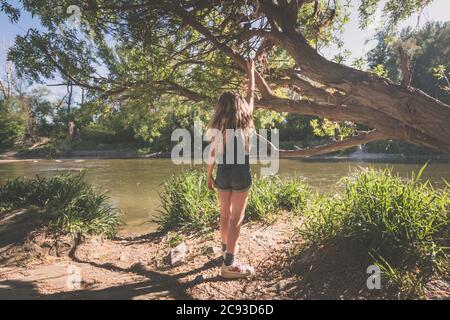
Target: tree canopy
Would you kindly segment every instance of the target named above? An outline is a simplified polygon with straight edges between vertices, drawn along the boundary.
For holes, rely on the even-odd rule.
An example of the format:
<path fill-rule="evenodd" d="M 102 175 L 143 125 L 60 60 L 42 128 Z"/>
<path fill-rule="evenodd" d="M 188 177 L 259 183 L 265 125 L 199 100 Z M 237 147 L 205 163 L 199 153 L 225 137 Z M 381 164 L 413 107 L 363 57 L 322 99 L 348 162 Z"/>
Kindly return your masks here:
<path fill-rule="evenodd" d="M 8 55 L 9 59 L 14 62 L 19 75 L 33 81 L 42 82 L 57 76 L 63 79 L 62 84 L 83 87 L 91 98 L 110 101 L 125 107 L 146 104 L 148 112 L 162 105 L 157 101 L 170 101 L 172 95 L 190 102 L 193 108 L 210 108 L 221 90 L 228 89 L 238 90 L 245 84 L 245 58 L 252 55 L 257 61 L 258 108 L 320 117 L 335 121 L 345 121 L 358 124 L 365 131 L 354 129 L 350 137 L 322 147 L 293 151 L 288 154 L 299 156 L 324 153 L 368 142 L 390 138 L 403 140 L 445 152 L 450 152 L 450 106 L 415 88 L 410 52 L 399 52 L 401 74 L 402 80 L 399 84 L 373 73 L 359 70 L 328 60 L 320 54 L 321 49 L 331 44 L 342 45 L 339 35 L 349 18 L 350 0 L 277 0 L 220 1 L 216 0 L 144 1 L 72 1 L 23 0 L 22 4 L 24 9 L 39 17 L 44 29 L 31 29 L 23 36 L 18 36 Z M 402 0 L 360 0 L 358 4 L 361 27 L 366 27 L 380 9 L 386 20 L 382 33 L 391 34 L 399 21 L 420 10 L 432 1 Z M 4 0 L 0 0 L 0 8 L 17 22 L 20 12 Z"/>
<path fill-rule="evenodd" d="M 417 31 L 410 27 L 402 30 L 399 39 L 391 36 L 383 32 L 377 35 L 378 41 L 378 45 L 368 53 L 368 60 L 370 68 L 375 68 L 382 65 L 386 76 L 396 82 L 401 82 L 402 77 L 398 47 L 399 40 L 403 42 L 409 42 L 409 45 L 415 47 L 415 51 L 411 62 L 414 64 L 411 85 L 448 104 L 450 101 L 448 75 L 447 69 L 450 63 L 450 23 L 431 22 L 426 24 L 421 30 Z"/>

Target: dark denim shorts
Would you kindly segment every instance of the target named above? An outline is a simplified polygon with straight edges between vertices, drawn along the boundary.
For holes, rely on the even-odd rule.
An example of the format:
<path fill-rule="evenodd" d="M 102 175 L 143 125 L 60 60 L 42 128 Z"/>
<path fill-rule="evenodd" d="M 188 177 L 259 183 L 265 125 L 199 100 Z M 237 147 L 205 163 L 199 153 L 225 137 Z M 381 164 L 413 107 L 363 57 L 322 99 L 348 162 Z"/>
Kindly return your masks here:
<path fill-rule="evenodd" d="M 250 167 L 248 164 L 244 164 L 228 165 L 219 164 L 217 169 L 217 173 L 215 181 L 215 185 L 217 190 L 225 192 L 243 192 L 247 191 L 251 188 L 252 184 L 252 179 Z"/>

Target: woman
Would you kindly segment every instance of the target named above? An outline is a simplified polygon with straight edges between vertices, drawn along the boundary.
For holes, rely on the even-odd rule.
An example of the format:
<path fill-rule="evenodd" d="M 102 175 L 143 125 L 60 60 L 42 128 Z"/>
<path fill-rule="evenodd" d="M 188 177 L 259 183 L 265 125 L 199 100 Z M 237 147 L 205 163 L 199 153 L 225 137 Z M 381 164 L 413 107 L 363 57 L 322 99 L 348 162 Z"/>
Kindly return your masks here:
<path fill-rule="evenodd" d="M 242 278 L 253 274 L 254 270 L 251 266 L 238 263 L 235 257 L 240 228 L 243 220 L 249 192 L 252 182 L 249 163 L 249 134 L 253 129 L 253 99 L 255 87 L 254 74 L 254 60 L 248 59 L 247 66 L 249 79 L 246 99 L 239 94 L 227 91 L 220 96 L 213 116 L 208 127 L 219 132 L 219 139 L 213 137 L 211 142 L 210 157 L 208 162 L 207 185 L 210 190 L 217 189 L 220 203 L 220 228 L 224 258 L 221 270 L 221 276 L 225 278 Z M 236 134 L 233 141 L 227 139 L 227 129 L 233 129 Z M 237 161 L 237 150 L 244 150 L 244 161 Z M 213 179 L 213 170 L 216 160 L 219 160 L 216 179 Z M 226 153 L 234 150 L 234 157 L 226 157 Z M 234 145 L 232 149 L 230 142 Z"/>

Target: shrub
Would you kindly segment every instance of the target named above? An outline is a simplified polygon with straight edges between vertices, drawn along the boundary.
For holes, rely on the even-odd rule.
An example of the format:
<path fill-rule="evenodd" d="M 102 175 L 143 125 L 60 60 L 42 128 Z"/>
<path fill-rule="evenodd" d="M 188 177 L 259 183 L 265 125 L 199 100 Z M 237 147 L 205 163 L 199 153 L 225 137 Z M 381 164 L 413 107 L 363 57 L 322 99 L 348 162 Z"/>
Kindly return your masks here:
<path fill-rule="evenodd" d="M 206 184 L 206 172 L 198 170 L 191 169 L 174 176 L 164 184 L 163 189 L 160 195 L 161 201 L 161 215 L 156 220 L 162 230 L 166 230 L 178 228 L 200 230 L 217 226 L 219 219 L 219 210 L 217 193 L 208 191 Z M 306 185 L 301 178 L 282 178 L 274 176 L 259 178 L 254 178 L 253 185 L 249 197 L 246 213 L 246 219 L 271 222 L 281 210 L 300 212 L 305 206 L 308 193 Z"/>
<path fill-rule="evenodd" d="M 185 171 L 180 174 L 172 176 L 163 186 L 163 190 L 160 195 L 161 205 L 160 215 L 156 220 L 162 230 L 166 230 L 178 228 L 185 229 L 201 230 L 215 225 L 218 221 L 219 216 L 217 202 L 217 193 L 209 192 L 206 185 L 206 174 L 198 170 L 191 169 Z"/>
<path fill-rule="evenodd" d="M 290 211 L 297 213 L 301 213 L 305 209 L 310 192 L 308 187 L 304 179 L 300 177 L 284 177 L 280 179 L 281 183 L 281 187 L 278 191 L 277 195 L 279 204 L 281 208 L 285 210 Z"/>
<path fill-rule="evenodd" d="M 8 181 L 5 185 L 0 186 L 0 205 L 3 212 L 19 207 L 25 204 L 27 198 L 28 190 L 28 185 L 21 179 L 17 178 Z"/>
<path fill-rule="evenodd" d="M 268 176 L 267 177 L 255 178 L 249 198 L 246 213 L 248 219 L 255 220 L 260 220 L 268 222 L 274 219 L 279 212 L 283 210 L 299 213 L 304 209 L 309 192 L 304 180 L 298 177 L 290 177 Z"/>
<path fill-rule="evenodd" d="M 336 238 L 340 230 L 344 216 L 342 214 L 342 201 L 338 198 L 333 198 L 320 194 L 316 194 L 311 200 L 306 211 L 306 219 L 304 223 L 304 228 L 298 230 L 306 241 L 311 245 L 320 246 Z"/>
<path fill-rule="evenodd" d="M 364 246 L 388 277 L 392 275 L 392 283 L 403 283 L 399 274 L 405 275 L 406 279 L 411 283 L 411 270 L 416 270 L 423 275 L 435 272 L 445 272 L 448 268 L 448 258 L 446 252 L 449 242 L 449 223 L 448 214 L 450 201 L 448 189 L 440 190 L 435 190 L 429 181 L 421 181 L 420 177 L 425 165 L 417 175 L 413 175 L 410 179 L 402 179 L 397 175 L 393 175 L 391 170 L 361 169 L 350 177 L 341 181 L 344 187 L 343 194 L 334 198 L 319 197 L 311 203 L 310 210 L 304 229 L 300 231 L 304 237 L 311 244 L 324 244 L 342 239 L 352 241 Z"/>
<path fill-rule="evenodd" d="M 0 149 L 5 148 L 9 148 L 13 146 L 15 142 L 23 136 L 25 128 L 22 122 L 19 117 L 0 110 Z"/>
<path fill-rule="evenodd" d="M 44 145 L 37 147 L 33 149 L 29 149 L 26 147 L 22 147 L 17 152 L 19 157 L 26 158 L 55 158 L 58 154 L 61 148 L 60 148 L 59 144 L 55 143 L 49 143 Z"/>
<path fill-rule="evenodd" d="M 28 207 L 36 207 L 42 211 L 42 217 L 50 228 L 55 231 L 72 233 L 73 234 L 96 234 L 100 235 L 113 236 L 119 223 L 119 213 L 109 205 L 107 196 L 96 192 L 91 186 L 84 181 L 83 174 L 75 175 L 65 174 L 47 178 L 38 177 L 28 180 L 17 178 L 9 181 L 0 187 L 0 208 L 4 209 L 2 211 Z"/>
<path fill-rule="evenodd" d="M 268 176 L 266 177 L 262 177 L 258 179 L 254 178 L 252 188 L 250 193 L 246 210 L 246 218 L 252 220 L 259 220 L 269 222 L 273 220 L 278 212 L 280 211 L 278 197 L 278 193 L 281 186 L 281 182 L 277 176 Z"/>
<path fill-rule="evenodd" d="M 97 143 L 111 143 L 130 142 L 134 142 L 134 133 L 131 128 L 125 129 L 119 119 L 115 119 L 115 121 L 111 120 L 105 123 L 91 123 L 86 126 L 81 128 L 80 136 L 83 141 L 94 141 Z"/>

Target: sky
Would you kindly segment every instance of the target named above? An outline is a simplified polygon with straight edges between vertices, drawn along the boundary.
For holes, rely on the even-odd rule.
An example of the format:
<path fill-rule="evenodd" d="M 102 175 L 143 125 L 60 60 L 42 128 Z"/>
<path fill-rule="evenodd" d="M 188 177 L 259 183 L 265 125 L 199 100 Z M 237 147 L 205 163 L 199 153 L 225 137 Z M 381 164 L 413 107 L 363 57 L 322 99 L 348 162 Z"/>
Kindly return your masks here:
<path fill-rule="evenodd" d="M 375 28 L 380 22 L 381 9 L 377 12 L 378 18 L 375 18 L 375 22 L 367 29 L 363 30 L 359 28 L 359 20 L 357 6 L 360 0 L 352 0 L 352 8 L 350 18 L 350 22 L 345 26 L 345 30 L 343 35 L 344 49 L 348 49 L 352 54 L 352 58 L 357 58 L 363 56 L 372 48 L 376 45 L 376 41 L 370 41 L 366 43 L 367 40 L 371 40 L 375 33 Z M 424 25 L 425 23 L 433 21 L 450 21 L 450 0 L 434 0 L 431 4 L 424 9 L 420 16 L 419 23 L 419 27 Z M 400 29 L 410 26 L 414 27 L 417 26 L 419 14 L 416 13 L 406 20 L 401 22 L 399 26 Z M 328 50 L 324 50 L 322 53 L 328 58 L 330 58 L 336 54 L 336 50 L 333 47 Z"/>
<path fill-rule="evenodd" d="M 345 30 L 343 35 L 344 49 L 348 49 L 352 54 L 351 59 L 364 56 L 376 44 L 375 41 L 367 41 L 373 38 L 377 24 L 380 20 L 375 19 L 375 23 L 367 29 L 363 30 L 359 29 L 359 24 L 357 8 L 359 0 L 352 0 L 352 7 L 350 21 L 345 27 Z M 31 27 L 39 29 L 41 28 L 38 18 L 32 16 L 26 12 L 22 12 L 21 18 L 17 24 L 11 24 L 5 14 L 0 11 L 0 77 L 3 78 L 5 74 L 5 66 L 7 49 L 14 43 L 15 35 L 23 35 Z M 419 26 L 431 21 L 450 21 L 450 0 L 434 0 L 431 5 L 427 6 L 420 15 Z M 55 100 L 62 97 L 66 94 L 66 88 L 62 87 L 49 87 Z M 418 14 L 413 14 L 408 20 L 401 22 L 400 27 L 416 26 L 418 21 Z M 322 54 L 329 58 L 333 57 L 337 52 L 335 48 L 329 48 L 322 51 Z M 18 1 L 8 1 L 17 7 L 21 7 Z M 75 99 L 79 96 L 79 92 L 75 92 Z M 50 81 L 47 83 L 55 83 L 55 81 Z"/>

